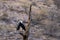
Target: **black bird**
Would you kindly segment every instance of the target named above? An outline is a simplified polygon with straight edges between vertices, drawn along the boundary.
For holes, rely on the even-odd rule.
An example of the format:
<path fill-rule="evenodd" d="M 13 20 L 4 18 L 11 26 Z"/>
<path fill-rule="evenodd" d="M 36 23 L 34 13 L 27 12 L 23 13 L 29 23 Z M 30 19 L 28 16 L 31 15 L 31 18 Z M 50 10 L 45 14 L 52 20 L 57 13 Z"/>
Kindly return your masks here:
<path fill-rule="evenodd" d="M 26 31 L 25 26 L 22 22 L 21 20 L 18 24 L 17 29 L 18 31 L 20 28 L 21 27 L 25 32 L 25 29 Z"/>

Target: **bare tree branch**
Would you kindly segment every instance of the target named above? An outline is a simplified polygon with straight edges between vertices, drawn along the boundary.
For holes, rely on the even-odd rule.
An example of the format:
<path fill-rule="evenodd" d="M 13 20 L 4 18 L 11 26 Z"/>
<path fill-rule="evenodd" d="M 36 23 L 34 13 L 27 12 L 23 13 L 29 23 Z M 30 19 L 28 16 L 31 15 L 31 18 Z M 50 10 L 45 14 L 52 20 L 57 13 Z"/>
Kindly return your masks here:
<path fill-rule="evenodd" d="M 28 40 L 29 32 L 30 27 L 28 26 L 30 26 L 31 18 L 31 11 L 32 5 L 30 5 L 30 7 L 28 15 L 29 16 L 28 19 L 28 25 L 26 26 L 26 30 L 24 36 L 23 35 L 23 40 Z"/>

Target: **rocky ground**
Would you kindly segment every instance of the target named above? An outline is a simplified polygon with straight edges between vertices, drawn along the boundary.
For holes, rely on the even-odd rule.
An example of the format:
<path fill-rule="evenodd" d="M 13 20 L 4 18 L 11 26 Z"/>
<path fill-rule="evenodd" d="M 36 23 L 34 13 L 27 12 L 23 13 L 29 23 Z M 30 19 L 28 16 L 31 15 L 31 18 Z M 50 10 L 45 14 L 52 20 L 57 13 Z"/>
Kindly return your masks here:
<path fill-rule="evenodd" d="M 22 40 L 23 39 L 21 35 L 18 33 L 17 33 L 16 29 L 18 21 L 19 20 L 27 21 L 28 19 L 28 14 L 25 14 L 29 12 L 29 8 L 30 4 L 33 4 L 32 8 L 31 17 L 32 18 L 29 32 L 29 38 L 27 39 L 32 40 L 60 40 L 60 1 L 58 0 L 0 0 L 0 40 Z"/>

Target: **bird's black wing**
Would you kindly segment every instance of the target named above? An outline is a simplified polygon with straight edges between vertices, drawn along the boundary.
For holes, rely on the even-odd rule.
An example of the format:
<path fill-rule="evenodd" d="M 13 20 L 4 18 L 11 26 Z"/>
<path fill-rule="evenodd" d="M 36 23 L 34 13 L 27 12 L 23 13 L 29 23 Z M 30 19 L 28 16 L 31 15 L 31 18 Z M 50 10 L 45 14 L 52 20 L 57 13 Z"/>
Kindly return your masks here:
<path fill-rule="evenodd" d="M 23 30 L 26 30 L 25 27 L 26 26 L 21 23 L 21 26 Z"/>
<path fill-rule="evenodd" d="M 17 30 L 21 29 L 20 28 L 21 26 L 23 30 L 26 30 L 24 25 L 21 23 L 19 23 L 17 27 Z"/>
<path fill-rule="evenodd" d="M 21 29 L 20 28 L 20 22 L 17 26 L 17 30 Z"/>

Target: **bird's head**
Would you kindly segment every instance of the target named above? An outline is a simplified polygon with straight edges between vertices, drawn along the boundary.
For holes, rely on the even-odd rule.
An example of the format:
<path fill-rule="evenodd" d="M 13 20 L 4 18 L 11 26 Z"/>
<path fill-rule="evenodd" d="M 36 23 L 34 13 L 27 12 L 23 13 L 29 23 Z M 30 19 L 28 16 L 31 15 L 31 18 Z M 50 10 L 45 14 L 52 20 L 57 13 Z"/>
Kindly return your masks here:
<path fill-rule="evenodd" d="M 18 20 L 18 23 L 23 23 L 23 20 Z"/>
<path fill-rule="evenodd" d="M 24 23 L 22 22 L 24 21 L 20 20 L 21 23 Z"/>

